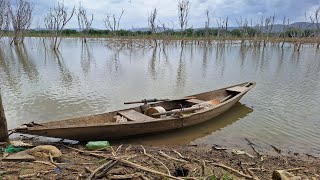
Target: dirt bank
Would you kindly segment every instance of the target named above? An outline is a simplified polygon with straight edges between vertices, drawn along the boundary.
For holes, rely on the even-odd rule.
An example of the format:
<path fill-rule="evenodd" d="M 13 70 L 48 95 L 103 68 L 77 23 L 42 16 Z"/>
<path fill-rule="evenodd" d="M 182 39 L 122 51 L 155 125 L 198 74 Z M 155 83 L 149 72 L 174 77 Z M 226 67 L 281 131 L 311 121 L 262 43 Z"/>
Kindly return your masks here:
<path fill-rule="evenodd" d="M 179 179 L 261 179 L 271 179 L 273 171 L 278 170 L 286 170 L 294 176 L 299 176 L 303 179 L 320 179 L 320 159 L 316 157 L 309 157 L 300 155 L 294 156 L 285 156 L 280 153 L 277 155 L 259 154 L 259 152 L 245 152 L 198 146 L 155 146 L 123 145 L 111 147 L 97 151 L 86 151 L 82 145 L 76 145 L 52 144 L 62 151 L 62 156 L 51 161 L 49 157 L 43 157 L 32 162 L 24 162 L 18 161 L 14 162 L 0 161 L 0 179 L 17 179 L 21 178 L 32 179 L 93 179 L 97 178 L 112 179 L 170 179 L 174 178 Z"/>

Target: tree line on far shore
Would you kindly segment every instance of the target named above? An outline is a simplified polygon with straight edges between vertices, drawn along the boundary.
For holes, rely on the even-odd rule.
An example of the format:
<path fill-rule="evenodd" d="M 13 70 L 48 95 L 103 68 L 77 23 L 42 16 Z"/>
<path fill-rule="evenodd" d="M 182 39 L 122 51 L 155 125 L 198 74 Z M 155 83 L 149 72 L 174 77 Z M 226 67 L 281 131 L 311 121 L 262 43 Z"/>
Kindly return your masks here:
<path fill-rule="evenodd" d="M 209 40 L 213 38 L 225 40 L 232 38 L 238 38 L 243 42 L 249 39 L 253 39 L 265 46 L 270 41 L 275 40 L 285 42 L 292 38 L 304 39 L 306 38 L 316 44 L 318 49 L 320 46 L 320 7 L 310 16 L 305 19 L 310 21 L 308 27 L 303 27 L 299 28 L 290 26 L 290 21 L 288 17 L 283 17 L 280 29 L 275 30 L 275 15 L 263 18 L 259 21 L 254 23 L 252 19 L 244 19 L 240 17 L 235 20 L 238 26 L 237 28 L 230 28 L 230 21 L 229 17 L 216 19 L 217 28 L 212 28 L 212 19 L 210 10 L 206 9 L 203 16 L 204 28 L 196 29 L 189 25 L 190 11 L 191 4 L 190 0 L 177 0 L 177 12 L 178 22 L 163 22 L 158 19 L 158 8 L 152 9 L 151 13 L 147 16 L 148 30 L 138 31 L 124 30 L 120 28 L 122 18 L 125 11 L 124 9 L 118 14 L 107 13 L 102 20 L 106 30 L 98 30 L 92 28 L 92 23 L 95 17 L 86 10 L 81 4 L 76 8 L 68 9 L 63 2 L 57 2 L 53 7 L 49 9 L 43 19 L 44 28 L 30 29 L 35 5 L 26 0 L 18 0 L 14 3 L 9 0 L 0 0 L 0 37 L 7 36 L 11 37 L 11 44 L 21 44 L 26 36 L 40 36 L 50 38 L 52 48 L 57 51 L 63 36 L 79 36 L 85 44 L 87 41 L 86 37 L 95 36 L 109 36 L 113 37 L 132 36 L 147 36 L 157 47 L 157 40 L 164 37 L 168 39 L 185 38 L 204 38 Z M 78 26 L 77 30 L 64 28 L 73 17 L 77 18 Z M 305 40 L 298 40 L 299 48 L 304 41 Z"/>
<path fill-rule="evenodd" d="M 210 30 L 189 28 L 183 31 L 171 30 L 160 31 L 153 33 L 149 30 L 124 30 L 122 29 L 114 31 L 93 29 L 85 30 L 81 31 L 73 29 L 64 29 L 61 31 L 61 35 L 68 36 L 81 36 L 82 34 L 86 34 L 90 36 L 116 36 L 147 36 L 151 35 L 158 36 L 167 35 L 165 36 L 186 37 L 205 37 L 207 32 L 210 37 L 219 37 L 219 28 L 210 28 Z M 308 37 L 313 36 L 314 30 L 310 29 L 301 29 L 292 27 L 287 29 L 286 31 L 281 33 L 279 37 L 286 37 L 291 38 L 298 37 Z M 52 32 L 49 30 L 29 30 L 25 33 L 30 36 L 38 36 L 36 35 L 44 36 L 48 35 L 49 37 Z M 242 37 L 242 29 L 234 29 L 232 30 L 226 30 L 222 33 L 228 36 L 238 38 Z M 248 27 L 245 31 L 247 31 L 247 37 L 254 37 L 258 34 L 262 34 L 258 30 L 252 27 Z M 272 32 L 268 34 L 275 36 L 280 33 L 278 32 Z M 4 31 L 7 33 L 11 33 L 13 31 Z"/>

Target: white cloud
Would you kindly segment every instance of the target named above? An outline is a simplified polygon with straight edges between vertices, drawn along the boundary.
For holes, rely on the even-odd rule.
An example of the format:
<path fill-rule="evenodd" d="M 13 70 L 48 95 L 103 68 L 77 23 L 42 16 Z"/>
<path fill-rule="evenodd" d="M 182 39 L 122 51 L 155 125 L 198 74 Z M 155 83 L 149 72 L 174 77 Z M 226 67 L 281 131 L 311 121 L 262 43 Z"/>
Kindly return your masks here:
<path fill-rule="evenodd" d="M 289 1 L 277 0 L 269 0 L 267 1 L 255 0 L 191 0 L 190 18 L 189 25 L 195 27 L 201 27 L 204 25 L 205 17 L 205 10 L 209 9 L 212 16 L 212 25 L 216 26 L 215 18 L 222 18 L 229 17 L 231 25 L 236 25 L 235 19 L 240 17 L 245 18 L 252 19 L 256 21 L 260 20 L 262 16 L 266 17 L 275 14 L 277 22 L 281 22 L 284 16 L 288 17 L 291 21 L 291 22 L 304 20 L 304 12 L 312 12 L 320 5 L 318 0 L 306 0 L 302 1 L 294 0 Z M 97 28 L 104 29 L 102 21 L 107 12 L 110 13 L 120 14 L 121 10 L 126 9 L 121 22 L 121 28 L 127 29 L 133 27 L 147 27 L 147 17 L 153 8 L 157 8 L 158 12 L 158 19 L 162 22 L 169 24 L 173 22 L 177 25 L 177 1 L 173 0 L 157 0 L 153 1 L 137 0 L 56 0 L 30 0 L 35 4 L 34 23 L 32 24 L 41 24 L 44 16 L 49 8 L 54 6 L 57 1 L 65 3 L 66 7 L 71 10 L 73 6 L 78 6 L 80 2 L 83 7 L 87 8 L 88 12 L 94 14 L 94 20 L 93 27 Z M 67 26 L 67 28 L 77 28 L 77 23 L 76 18 L 73 18 Z"/>

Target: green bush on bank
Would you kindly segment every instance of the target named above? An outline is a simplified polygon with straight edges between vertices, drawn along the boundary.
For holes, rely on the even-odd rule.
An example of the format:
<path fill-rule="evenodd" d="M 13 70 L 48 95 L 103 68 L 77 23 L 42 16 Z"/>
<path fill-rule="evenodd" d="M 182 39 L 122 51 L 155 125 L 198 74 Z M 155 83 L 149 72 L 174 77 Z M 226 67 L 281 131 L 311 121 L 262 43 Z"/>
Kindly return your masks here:
<path fill-rule="evenodd" d="M 151 31 L 135 31 L 123 30 L 123 29 L 115 31 L 105 30 L 90 29 L 88 30 L 78 31 L 74 29 L 66 29 L 62 30 L 61 35 L 66 36 L 83 36 L 81 35 L 93 36 L 147 36 L 151 35 L 156 36 L 162 36 L 162 35 L 178 37 L 210 37 L 225 36 L 238 38 L 245 37 L 254 37 L 261 34 L 266 35 L 268 34 L 263 33 L 258 30 L 254 28 L 248 27 L 240 29 L 235 29 L 231 30 L 211 28 L 207 29 L 197 29 L 189 28 L 183 31 L 166 30 L 152 34 Z M 311 37 L 315 34 L 320 33 L 309 29 L 304 30 L 293 28 L 289 28 L 284 32 L 279 34 L 282 37 L 290 37 L 288 38 L 297 37 Z M 37 30 L 28 30 L 27 34 L 34 36 L 38 36 L 51 35 L 52 31 L 48 30 L 41 29 Z M 270 35 L 274 36 L 280 33 L 270 33 Z M 10 34 L 12 31 L 4 31 L 4 33 Z"/>

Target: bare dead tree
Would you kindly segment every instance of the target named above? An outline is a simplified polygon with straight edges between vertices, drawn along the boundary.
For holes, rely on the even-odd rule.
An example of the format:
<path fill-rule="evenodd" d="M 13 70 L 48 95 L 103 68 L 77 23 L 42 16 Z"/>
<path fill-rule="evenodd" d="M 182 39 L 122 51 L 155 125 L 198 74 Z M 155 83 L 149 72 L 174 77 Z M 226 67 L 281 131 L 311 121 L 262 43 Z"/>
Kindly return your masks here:
<path fill-rule="evenodd" d="M 190 1 L 188 0 L 179 0 L 178 3 L 178 13 L 180 29 L 182 31 L 184 31 L 187 27 L 189 19 L 190 3 Z"/>
<path fill-rule="evenodd" d="M 153 35 L 154 34 L 155 34 L 157 30 L 156 22 L 155 22 L 157 14 L 157 10 L 155 7 L 154 9 L 150 14 L 148 17 L 148 23 L 149 29 Z M 156 37 L 153 37 L 154 47 L 157 47 L 158 45 Z"/>
<path fill-rule="evenodd" d="M 9 16 L 8 5 L 8 0 L 0 0 L 0 40 L 3 37 L 4 33 L 4 31 L 9 29 L 10 22 L 8 16 Z"/>
<path fill-rule="evenodd" d="M 227 35 L 228 32 L 229 22 L 229 18 L 227 17 L 226 16 L 225 23 L 225 38 L 228 34 Z"/>
<path fill-rule="evenodd" d="M 210 24 L 210 14 L 209 16 L 210 13 L 208 9 L 206 9 L 205 13 L 206 17 L 205 26 L 205 35 L 204 33 L 205 37 L 207 37 L 209 36 Z"/>
<path fill-rule="evenodd" d="M 28 30 L 31 24 L 32 20 L 33 7 L 31 3 L 26 0 L 20 0 L 15 3 L 8 4 L 9 10 L 9 16 L 13 30 L 13 37 L 11 43 L 18 44 L 23 42 L 26 30 Z"/>
<path fill-rule="evenodd" d="M 271 17 L 267 17 L 264 22 L 263 32 L 265 37 L 264 36 L 263 45 L 266 46 L 266 44 L 269 40 L 269 37 L 273 29 L 275 18 L 275 16 L 269 16 Z"/>
<path fill-rule="evenodd" d="M 219 18 L 219 21 L 218 19 L 216 20 L 218 27 L 218 33 L 217 37 L 220 37 L 222 34 L 224 38 L 225 37 L 227 36 L 227 32 L 229 23 L 229 19 L 227 16 L 226 19 Z"/>
<path fill-rule="evenodd" d="M 289 27 L 289 22 L 290 24 L 289 18 L 288 20 L 285 16 L 283 19 L 283 25 L 282 23 L 283 27 L 279 36 L 281 36 L 282 34 L 283 38 L 281 48 L 283 48 L 287 37 L 286 33 Z"/>
<path fill-rule="evenodd" d="M 78 24 L 80 32 L 82 36 L 82 42 L 86 43 L 86 37 L 88 33 L 88 32 L 91 28 L 91 27 L 93 20 L 93 14 L 92 14 L 88 16 L 87 11 L 84 7 L 80 6 L 82 5 L 80 4 L 77 12 Z"/>
<path fill-rule="evenodd" d="M 45 27 L 52 33 L 51 37 L 52 41 L 52 47 L 54 50 L 58 50 L 59 47 L 62 39 L 61 38 L 62 31 L 63 29 L 73 16 L 75 12 L 75 6 L 69 13 L 63 2 L 61 3 L 58 2 L 53 8 L 50 8 L 46 16 L 45 17 Z"/>
<path fill-rule="evenodd" d="M 154 34 L 155 34 L 157 29 L 155 20 L 157 15 L 157 10 L 155 7 L 154 9 L 150 14 L 148 17 L 148 23 L 149 29 L 153 35 Z"/>
<path fill-rule="evenodd" d="M 317 48 L 320 48 L 320 7 L 318 7 L 315 12 L 314 15 L 315 16 L 310 16 L 310 19 L 314 27 L 313 28 L 314 32 L 313 34 L 316 39 L 317 43 Z"/>
<path fill-rule="evenodd" d="M 222 25 L 223 27 L 222 20 L 220 17 L 218 21 L 218 19 L 216 19 L 218 30 L 217 37 L 219 38 L 221 33 Z"/>
<path fill-rule="evenodd" d="M 168 28 L 167 28 L 166 24 L 159 20 L 158 21 L 160 24 L 162 28 L 163 33 L 164 32 L 167 31 Z"/>
<path fill-rule="evenodd" d="M 237 24 L 238 24 L 239 28 L 241 35 L 240 33 L 241 39 L 241 45 L 243 45 L 244 41 L 248 35 L 248 21 L 245 17 L 244 21 L 241 16 L 239 20 L 237 18 L 236 20 Z"/>
<path fill-rule="evenodd" d="M 107 14 L 105 18 L 103 20 L 105 27 L 112 32 L 119 30 L 120 22 L 125 10 L 123 8 L 122 10 L 118 18 L 117 18 L 115 14 L 112 14 L 112 15 L 108 13 Z"/>

